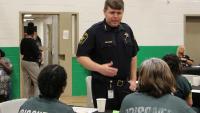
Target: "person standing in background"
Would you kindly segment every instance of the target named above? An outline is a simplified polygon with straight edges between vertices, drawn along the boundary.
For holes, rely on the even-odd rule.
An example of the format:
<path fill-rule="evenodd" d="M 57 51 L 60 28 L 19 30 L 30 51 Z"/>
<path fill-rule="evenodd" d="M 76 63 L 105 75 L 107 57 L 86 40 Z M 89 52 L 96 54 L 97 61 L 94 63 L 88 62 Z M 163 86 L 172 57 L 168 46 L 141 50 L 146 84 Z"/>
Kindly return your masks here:
<path fill-rule="evenodd" d="M 24 88 L 25 86 L 24 92 L 24 96 L 28 98 L 32 96 L 38 95 L 39 93 L 38 87 L 37 84 L 37 78 L 40 70 L 39 69 L 39 61 L 41 54 L 41 53 L 38 46 L 37 46 L 36 42 L 33 37 L 34 35 L 34 27 L 32 26 L 28 26 L 27 29 L 27 33 L 26 37 L 25 37 L 21 40 L 20 47 L 20 51 L 23 56 L 23 58 L 21 62 L 22 69 L 24 80 Z"/>
<path fill-rule="evenodd" d="M 5 55 L 4 50 L 3 52 L 0 48 L 0 102 L 6 101 L 9 100 L 11 93 L 11 91 L 10 76 L 12 72 L 12 65 L 9 59 L 5 57 Z"/>
<path fill-rule="evenodd" d="M 188 67 L 192 66 L 192 65 L 194 61 L 191 59 L 190 58 L 188 55 L 185 55 L 185 47 L 182 45 L 178 47 L 177 50 L 177 55 L 180 59 L 181 61 L 181 65 L 184 67 Z"/>
<path fill-rule="evenodd" d="M 119 110 L 123 98 L 128 94 L 136 90 L 136 80 L 137 58 L 136 56 L 139 49 L 138 45 L 135 39 L 132 31 L 130 27 L 126 24 L 121 22 L 123 16 L 124 10 L 124 4 L 123 0 L 106 0 L 104 7 L 104 13 L 105 19 L 100 22 L 95 24 L 86 31 L 83 36 L 79 43 L 77 52 L 76 56 L 79 63 L 81 64 L 87 69 L 91 71 L 92 79 L 92 94 L 93 98 L 94 106 L 97 107 L 96 98 L 107 98 L 106 105 L 106 109 Z"/>
<path fill-rule="evenodd" d="M 38 36 L 37 31 L 37 27 L 33 25 L 35 24 L 33 22 L 29 22 L 28 25 L 29 29 L 30 27 L 34 27 L 34 34 L 33 38 L 35 39 L 37 46 L 38 46 L 41 53 L 40 60 L 39 58 L 38 64 L 39 62 L 39 66 L 41 66 L 43 61 L 42 54 L 43 51 L 42 46 L 42 42 L 40 37 Z"/>

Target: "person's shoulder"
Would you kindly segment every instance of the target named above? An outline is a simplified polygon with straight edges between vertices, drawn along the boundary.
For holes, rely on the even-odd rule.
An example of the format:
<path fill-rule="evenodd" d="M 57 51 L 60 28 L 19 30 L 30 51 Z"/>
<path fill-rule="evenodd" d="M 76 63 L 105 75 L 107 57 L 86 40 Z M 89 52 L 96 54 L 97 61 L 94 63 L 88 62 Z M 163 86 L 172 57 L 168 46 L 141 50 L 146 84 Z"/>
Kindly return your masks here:
<path fill-rule="evenodd" d="M 36 41 L 32 38 L 23 38 L 21 41 L 25 43 L 28 42 L 32 42 Z"/>
<path fill-rule="evenodd" d="M 143 99 L 144 94 L 143 93 L 135 92 L 134 93 L 128 94 L 125 98 L 125 99 L 130 100 L 131 98 L 131 100 L 135 98 L 136 99 L 142 97 Z"/>
<path fill-rule="evenodd" d="M 66 108 L 70 108 L 72 107 L 58 100 L 57 103 L 60 107 Z"/>
<path fill-rule="evenodd" d="M 25 37 L 21 39 L 21 43 L 25 41 L 26 41 L 27 37 L 26 39 Z"/>
<path fill-rule="evenodd" d="M 126 23 L 122 22 L 120 24 L 124 26 L 128 27 L 130 26 Z"/>
<path fill-rule="evenodd" d="M 131 29 L 131 28 L 127 23 L 121 22 L 120 24 L 122 27 Z"/>
<path fill-rule="evenodd" d="M 58 101 L 58 107 L 57 105 L 58 109 L 65 111 L 68 111 L 70 113 L 74 113 L 72 107 L 73 106 L 70 106 L 60 101 Z"/>
<path fill-rule="evenodd" d="M 92 25 L 89 29 L 92 30 L 97 30 L 103 26 L 103 21 L 99 21 L 101 22 L 98 22 Z"/>
<path fill-rule="evenodd" d="M 180 112 L 181 110 L 181 113 L 196 113 L 190 108 L 192 107 L 189 107 L 185 101 L 185 100 L 182 99 L 176 96 L 170 95 L 166 95 L 168 101 L 169 102 L 165 103 L 171 106 L 176 106 L 176 110 Z"/>
<path fill-rule="evenodd" d="M 168 101 L 174 104 L 180 103 L 179 104 L 179 105 L 184 106 L 186 106 L 186 104 L 184 100 L 176 96 L 169 94 L 171 95 L 167 95 L 167 97 Z"/>
<path fill-rule="evenodd" d="M 182 76 L 181 75 L 182 79 L 183 83 L 184 82 L 185 87 L 186 87 L 191 90 L 192 89 L 192 85 L 191 84 L 186 77 Z"/>
<path fill-rule="evenodd" d="M 186 79 L 187 78 L 181 75 L 179 75 L 178 77 L 177 75 L 176 81 L 179 82 L 187 84 L 189 84 L 189 81 Z"/>
<path fill-rule="evenodd" d="M 28 99 L 22 104 L 21 108 L 25 108 L 29 106 L 31 104 L 35 102 L 37 97 L 32 97 Z"/>
<path fill-rule="evenodd" d="M 121 22 L 120 25 L 122 28 L 123 29 L 128 32 L 132 32 L 132 29 L 128 24 Z"/>

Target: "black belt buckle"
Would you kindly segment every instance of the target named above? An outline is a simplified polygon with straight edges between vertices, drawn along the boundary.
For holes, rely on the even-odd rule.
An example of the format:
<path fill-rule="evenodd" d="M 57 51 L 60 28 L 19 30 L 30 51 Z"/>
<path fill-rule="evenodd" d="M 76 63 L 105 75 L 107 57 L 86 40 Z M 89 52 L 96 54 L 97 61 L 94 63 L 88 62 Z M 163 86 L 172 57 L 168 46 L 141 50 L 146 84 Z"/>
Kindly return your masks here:
<path fill-rule="evenodd" d="M 123 80 L 117 80 L 117 86 L 121 87 L 122 85 L 123 87 L 124 81 Z"/>

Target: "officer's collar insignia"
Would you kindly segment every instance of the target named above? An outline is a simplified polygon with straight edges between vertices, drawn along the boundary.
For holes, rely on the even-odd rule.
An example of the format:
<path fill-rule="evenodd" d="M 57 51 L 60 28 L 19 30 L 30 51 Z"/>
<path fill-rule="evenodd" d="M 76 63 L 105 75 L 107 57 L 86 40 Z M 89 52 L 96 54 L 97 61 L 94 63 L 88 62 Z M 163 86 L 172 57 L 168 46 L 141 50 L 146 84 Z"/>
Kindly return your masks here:
<path fill-rule="evenodd" d="M 111 44 L 112 43 L 112 39 L 111 41 L 105 41 L 106 44 Z"/>
<path fill-rule="evenodd" d="M 126 31 L 124 34 L 124 37 L 125 35 L 124 39 L 127 44 L 127 40 L 129 36 L 129 35 Z"/>
<path fill-rule="evenodd" d="M 130 36 L 129 35 L 126 31 L 124 34 L 126 39 Z"/>
<path fill-rule="evenodd" d="M 80 44 L 82 45 L 86 40 L 88 37 L 88 36 L 87 32 L 85 32 L 82 37 L 79 43 Z"/>

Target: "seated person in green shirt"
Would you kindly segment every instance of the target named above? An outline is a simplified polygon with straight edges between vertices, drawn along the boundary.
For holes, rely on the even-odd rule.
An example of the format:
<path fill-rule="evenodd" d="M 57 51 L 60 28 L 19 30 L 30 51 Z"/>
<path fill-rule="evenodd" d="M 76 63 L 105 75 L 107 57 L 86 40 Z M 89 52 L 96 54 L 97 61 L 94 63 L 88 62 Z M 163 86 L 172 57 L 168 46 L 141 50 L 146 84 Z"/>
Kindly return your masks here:
<path fill-rule="evenodd" d="M 160 59 L 156 58 L 152 58 L 143 62 L 139 73 L 138 87 L 138 91 L 134 93 L 130 94 L 125 97 L 123 101 L 120 109 L 120 113 L 196 113 L 191 107 L 187 105 L 185 101 L 173 95 L 173 92 L 175 92 L 176 86 L 176 82 L 171 72 L 169 67 L 166 62 Z"/>
<path fill-rule="evenodd" d="M 38 77 L 38 85 L 40 92 L 40 93 L 39 97 L 33 97 L 28 100 L 21 106 L 19 112 L 17 113 L 74 113 L 73 108 L 59 101 L 59 98 L 61 94 L 64 90 L 66 86 L 67 74 L 63 67 L 62 67 L 58 65 L 48 65 L 47 67 L 43 68 Z"/>
<path fill-rule="evenodd" d="M 192 88 L 191 84 L 189 82 L 185 77 L 181 76 L 181 68 L 182 70 L 181 62 L 178 56 L 174 54 L 167 54 L 169 55 L 165 55 L 163 58 L 163 60 L 167 63 L 170 68 L 173 75 L 176 81 L 177 86 L 176 91 L 174 94 L 176 96 L 181 98 L 186 101 L 189 106 L 192 106 L 193 102 L 192 97 L 192 91 L 191 93 Z"/>

